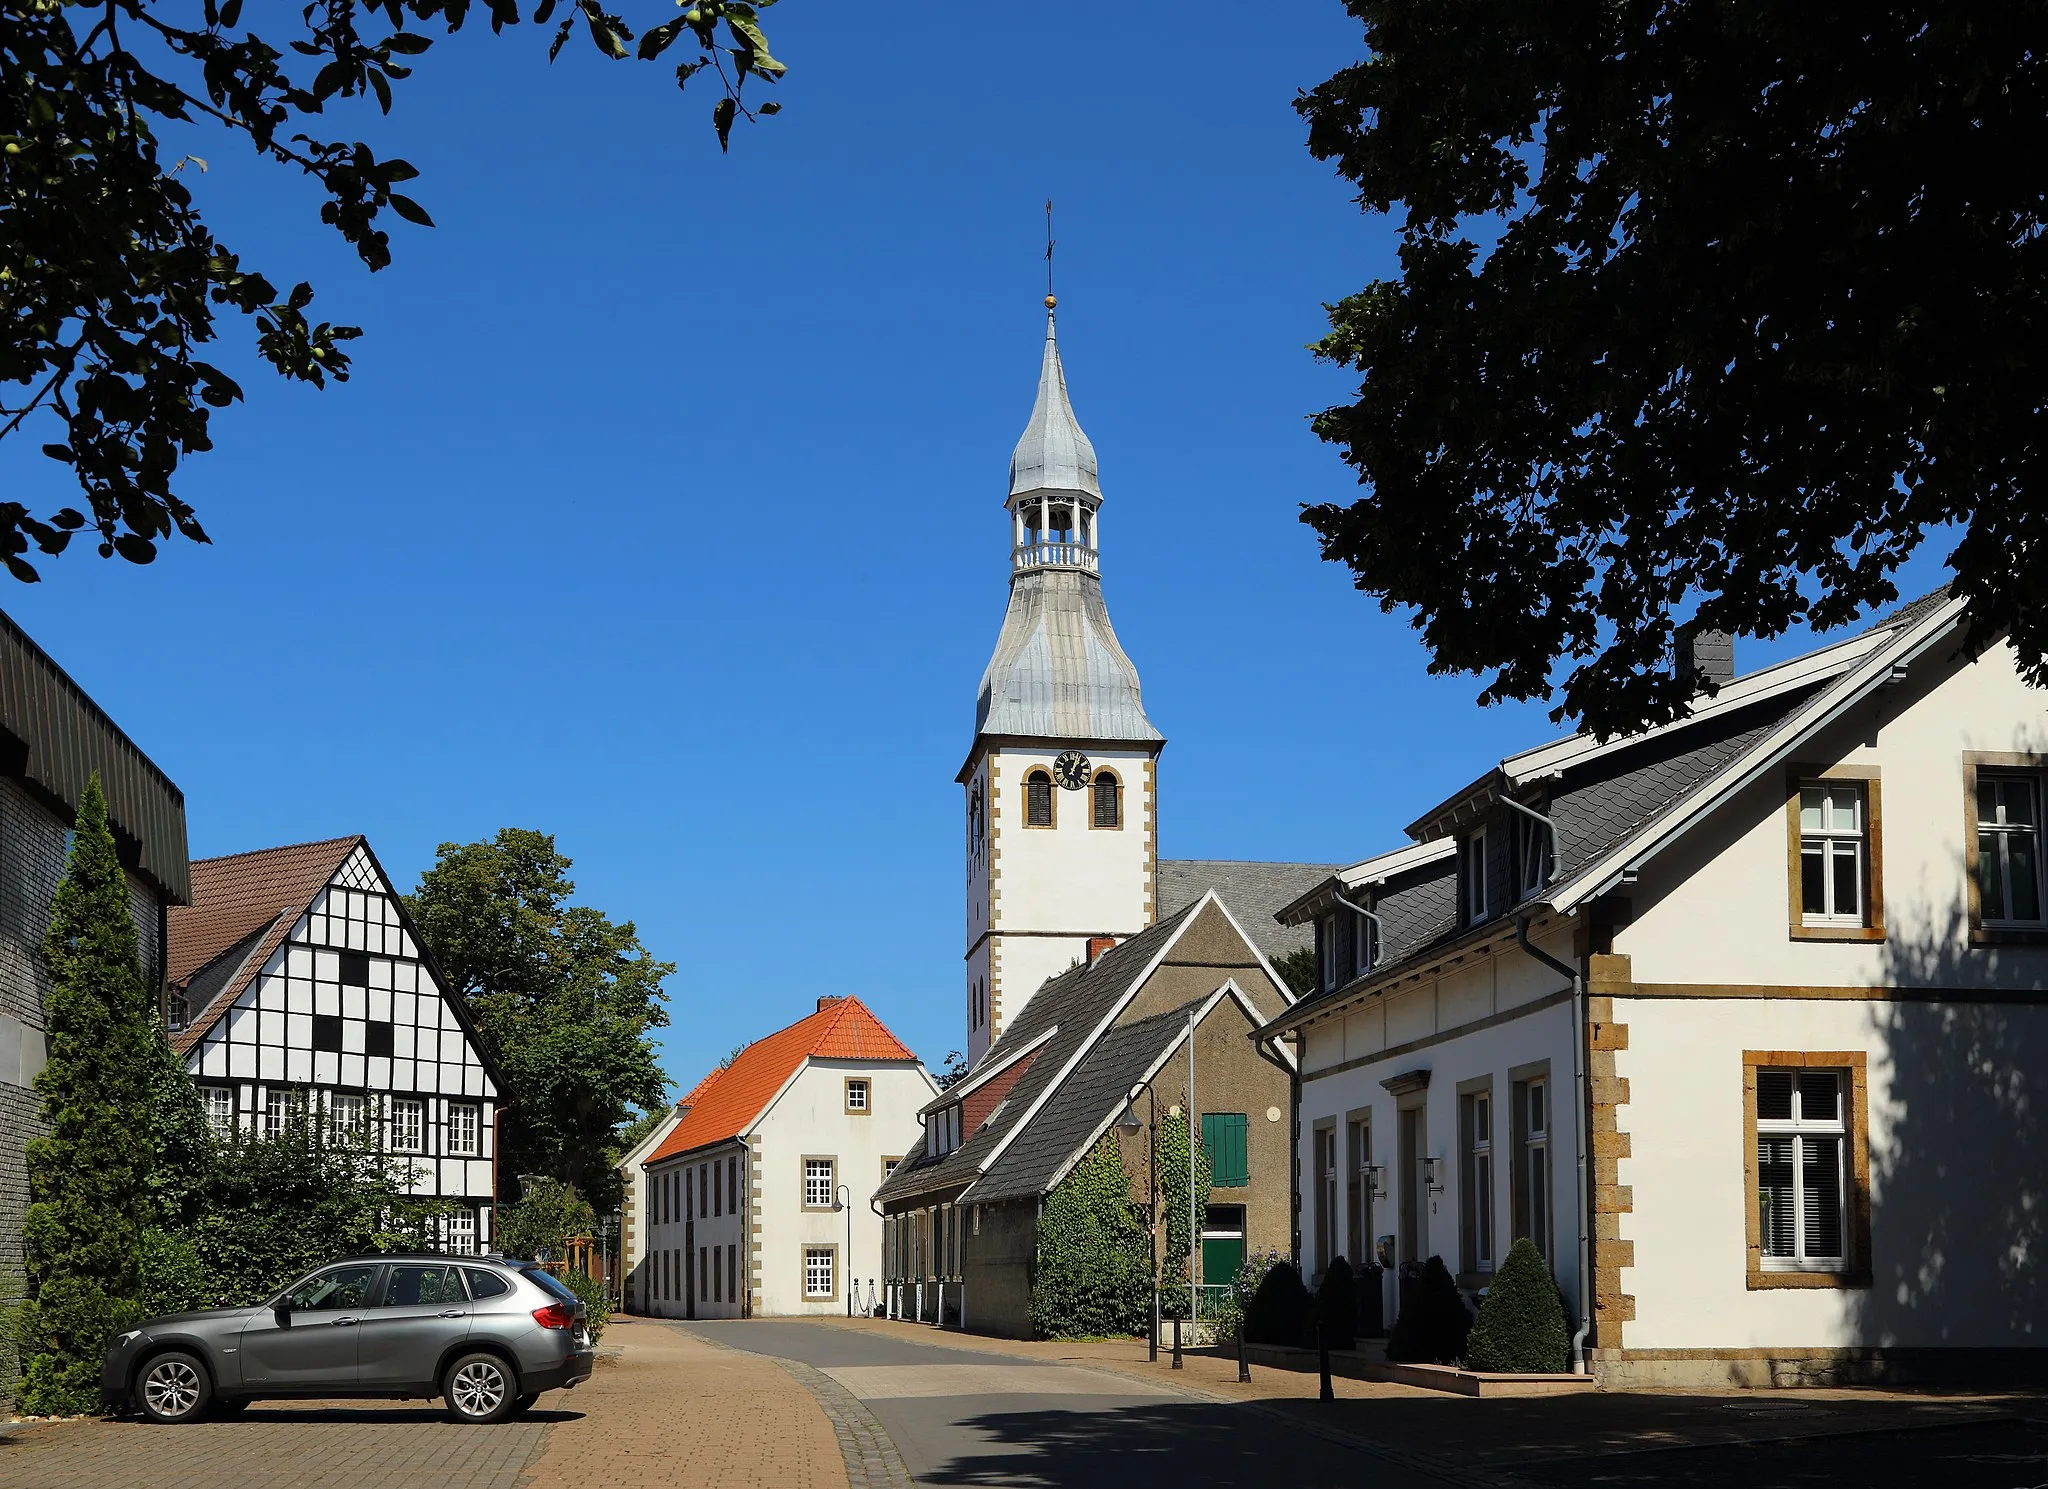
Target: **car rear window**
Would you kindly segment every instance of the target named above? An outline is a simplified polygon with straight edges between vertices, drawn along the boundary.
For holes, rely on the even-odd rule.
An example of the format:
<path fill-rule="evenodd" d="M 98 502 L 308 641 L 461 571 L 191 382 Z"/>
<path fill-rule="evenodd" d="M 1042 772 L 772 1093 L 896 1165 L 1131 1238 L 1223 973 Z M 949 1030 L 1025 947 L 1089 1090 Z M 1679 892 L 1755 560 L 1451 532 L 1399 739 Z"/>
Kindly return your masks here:
<path fill-rule="evenodd" d="M 505 1295 L 511 1291 L 511 1284 L 502 1276 L 494 1272 L 475 1268 L 465 1268 L 465 1272 L 473 1298 L 481 1299 Z"/>
<path fill-rule="evenodd" d="M 535 1284 L 562 1301 L 573 1304 L 578 1302 L 576 1295 L 566 1285 L 542 1268 L 535 1266 L 521 1268 L 522 1274 Z"/>

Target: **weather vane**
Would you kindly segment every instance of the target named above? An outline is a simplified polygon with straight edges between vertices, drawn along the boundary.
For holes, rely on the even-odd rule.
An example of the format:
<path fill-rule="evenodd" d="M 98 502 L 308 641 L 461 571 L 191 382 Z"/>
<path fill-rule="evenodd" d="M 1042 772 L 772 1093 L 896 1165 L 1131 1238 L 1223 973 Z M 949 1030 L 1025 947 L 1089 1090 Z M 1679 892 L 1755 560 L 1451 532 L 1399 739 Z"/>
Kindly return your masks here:
<path fill-rule="evenodd" d="M 1047 226 L 1046 269 L 1046 282 L 1047 290 L 1045 302 L 1048 309 L 1055 308 L 1056 302 L 1053 292 L 1053 258 L 1055 242 L 1053 235 L 1053 201 L 1049 198 L 1045 204 Z"/>

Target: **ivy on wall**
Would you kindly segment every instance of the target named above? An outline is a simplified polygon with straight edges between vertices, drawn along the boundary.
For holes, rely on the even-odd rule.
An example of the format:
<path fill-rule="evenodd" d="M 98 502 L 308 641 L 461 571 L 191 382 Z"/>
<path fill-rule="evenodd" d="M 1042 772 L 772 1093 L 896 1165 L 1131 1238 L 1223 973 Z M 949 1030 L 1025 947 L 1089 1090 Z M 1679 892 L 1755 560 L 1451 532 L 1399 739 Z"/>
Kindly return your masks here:
<path fill-rule="evenodd" d="M 1157 1133 L 1160 1202 L 1164 1213 L 1164 1233 L 1161 1260 L 1161 1315 L 1167 1318 L 1187 1316 L 1190 1242 L 1191 1132 L 1184 1110 L 1161 1117 Z M 1207 1178 L 1210 1162 L 1197 1133 L 1193 1137 L 1193 1165 L 1196 1178 Z M 1207 1200 L 1206 1186 L 1201 1192 L 1198 1202 Z"/>
<path fill-rule="evenodd" d="M 1133 1183 L 1113 1135 L 1106 1134 L 1046 1196 L 1039 1220 L 1030 1317 L 1036 1336 L 1062 1339 L 1139 1334 L 1148 1327 L 1150 1305 L 1149 1248 L 1140 1205 L 1132 1203 Z"/>

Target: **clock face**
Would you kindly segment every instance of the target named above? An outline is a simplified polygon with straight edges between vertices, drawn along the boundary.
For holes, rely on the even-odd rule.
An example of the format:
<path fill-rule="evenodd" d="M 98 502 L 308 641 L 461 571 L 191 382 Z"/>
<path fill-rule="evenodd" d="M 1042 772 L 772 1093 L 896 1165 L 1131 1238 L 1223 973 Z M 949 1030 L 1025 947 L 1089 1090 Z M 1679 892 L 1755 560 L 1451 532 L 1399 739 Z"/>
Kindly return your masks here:
<path fill-rule="evenodd" d="M 1052 769 L 1053 777 L 1058 786 L 1071 791 L 1083 789 L 1089 784 L 1093 770 L 1087 757 L 1078 751 L 1069 749 L 1056 756 Z"/>

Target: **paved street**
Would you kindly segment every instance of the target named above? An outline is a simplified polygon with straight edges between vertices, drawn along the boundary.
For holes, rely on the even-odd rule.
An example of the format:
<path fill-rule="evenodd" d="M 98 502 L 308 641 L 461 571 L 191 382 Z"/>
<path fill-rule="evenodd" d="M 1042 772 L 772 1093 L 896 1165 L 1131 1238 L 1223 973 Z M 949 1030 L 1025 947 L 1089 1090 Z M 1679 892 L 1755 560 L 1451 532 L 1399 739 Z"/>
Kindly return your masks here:
<path fill-rule="evenodd" d="M 1231 1361 L 1191 1354 L 1184 1372 L 1146 1364 L 1142 1344 L 972 1340 L 905 1325 L 841 1321 L 678 1324 L 626 1319 L 609 1332 L 596 1376 L 575 1391 L 551 1393 L 528 1419 L 494 1428 L 456 1427 L 426 1403 L 315 1403 L 257 1406 L 241 1419 L 165 1430 L 130 1421 L 23 1424 L 0 1430 L 0 1484 L 7 1489 L 128 1489 L 147 1484 L 205 1484 L 211 1489 L 910 1489 L 910 1485 L 1032 1489 L 1186 1489 L 1190 1486 L 1370 1484 L 1379 1489 L 1694 1489 L 1808 1489 L 1845 1484 L 1892 1489 L 2048 1489 L 2048 1405 L 2038 1396 L 1962 1398 L 1864 1392 L 1601 1393 L 1562 1399 L 1474 1401 L 1400 1386 L 1340 1380 L 1335 1403 L 1316 1402 L 1314 1376 L 1260 1367 L 1240 1386 Z"/>

